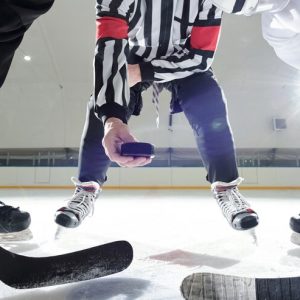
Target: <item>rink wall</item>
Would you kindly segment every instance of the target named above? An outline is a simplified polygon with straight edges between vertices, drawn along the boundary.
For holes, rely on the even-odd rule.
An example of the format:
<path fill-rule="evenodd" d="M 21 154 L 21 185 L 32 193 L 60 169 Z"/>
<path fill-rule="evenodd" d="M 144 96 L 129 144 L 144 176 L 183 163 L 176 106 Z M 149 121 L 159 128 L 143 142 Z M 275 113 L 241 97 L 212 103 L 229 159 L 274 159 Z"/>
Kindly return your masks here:
<path fill-rule="evenodd" d="M 108 176 L 108 180 L 104 188 L 119 189 L 117 188 L 140 189 L 156 188 L 159 189 L 165 188 L 176 189 L 207 189 L 209 186 L 205 179 L 206 173 L 204 168 L 183 168 L 179 167 L 165 168 L 138 168 L 132 169 L 115 167 L 109 169 Z M 77 175 L 77 167 L 0 167 L 0 188 L 73 188 L 70 178 Z M 245 178 L 242 188 L 255 189 L 300 189 L 300 168 L 295 168 L 291 167 L 285 168 L 281 167 L 277 168 L 264 167 L 254 168 L 239 167 L 240 175 Z"/>
<path fill-rule="evenodd" d="M 104 188 L 130 188 L 134 189 L 149 188 L 196 189 L 206 189 L 210 186 L 206 180 L 206 173 L 196 148 L 155 148 L 155 157 L 150 165 L 139 168 L 122 168 L 113 163 L 108 172 L 108 179 Z M 4 187 L 71 188 L 72 184 L 70 179 L 72 176 L 77 177 L 79 155 L 78 148 L 64 148 L 56 149 L 50 148 L 48 149 L 0 149 L 0 188 Z M 246 179 L 241 187 L 258 189 L 277 188 L 300 189 L 300 149 L 284 148 L 241 148 L 236 150 L 240 176 Z"/>

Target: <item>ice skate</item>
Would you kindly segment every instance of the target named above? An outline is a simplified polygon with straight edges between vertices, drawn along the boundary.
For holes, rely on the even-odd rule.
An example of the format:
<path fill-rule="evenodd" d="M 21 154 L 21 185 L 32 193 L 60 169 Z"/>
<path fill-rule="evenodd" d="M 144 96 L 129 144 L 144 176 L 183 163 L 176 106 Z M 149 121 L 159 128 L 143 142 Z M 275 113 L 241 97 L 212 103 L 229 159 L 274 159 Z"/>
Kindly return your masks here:
<path fill-rule="evenodd" d="M 29 226 L 31 222 L 30 214 L 27 212 L 21 211 L 18 206 L 17 208 L 7 205 L 1 201 L 0 202 L 0 233 L 13 233 L 20 232 L 27 229 Z"/>
<path fill-rule="evenodd" d="M 21 211 L 18 206 L 17 208 L 7 205 L 0 201 L 0 242 L 17 241 L 23 241 L 28 240 L 32 238 L 32 234 L 28 227 L 31 222 L 30 214 L 27 212 Z"/>
<path fill-rule="evenodd" d="M 232 227 L 237 230 L 245 230 L 253 228 L 258 224 L 258 217 L 255 211 L 251 209 L 249 204 L 241 194 L 239 191 L 237 186 L 244 180 L 240 177 L 235 180 L 229 183 L 221 182 L 214 182 L 211 186 L 212 191 L 216 200 L 222 211 L 224 216 Z"/>
<path fill-rule="evenodd" d="M 297 245 L 300 245 L 300 214 L 297 215 L 290 218 L 290 220 L 289 225 L 290 223 L 290 227 L 292 230 L 293 231 L 291 235 L 291 242 Z"/>
<path fill-rule="evenodd" d="M 94 207 L 94 203 L 99 193 L 100 189 L 100 185 L 96 182 L 92 181 L 88 182 L 81 182 L 73 177 L 72 179 L 73 183 L 75 184 L 76 188 L 71 200 L 69 200 L 66 206 L 61 208 L 56 211 L 55 218 L 55 222 L 59 225 L 69 228 L 73 228 L 78 227 L 85 218 L 91 213 L 93 213 Z"/>
<path fill-rule="evenodd" d="M 297 215 L 290 218 L 290 228 L 295 232 L 300 234 L 300 214 Z"/>

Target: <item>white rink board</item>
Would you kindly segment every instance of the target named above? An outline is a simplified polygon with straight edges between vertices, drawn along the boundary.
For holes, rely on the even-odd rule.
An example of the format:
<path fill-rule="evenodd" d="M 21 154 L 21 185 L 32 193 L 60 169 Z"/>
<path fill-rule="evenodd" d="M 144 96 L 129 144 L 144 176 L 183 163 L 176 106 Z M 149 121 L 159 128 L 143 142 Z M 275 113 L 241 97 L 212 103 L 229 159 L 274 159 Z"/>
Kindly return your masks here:
<path fill-rule="evenodd" d="M 205 178 L 206 173 L 204 168 L 158 168 L 146 167 L 144 168 L 110 168 L 108 174 L 108 180 L 105 185 L 111 187 L 185 187 L 208 187 L 209 185 Z M 70 179 L 73 176 L 77 176 L 77 167 L 37 167 L 0 167 L 0 187 L 11 186 L 72 186 Z M 261 187 L 300 187 L 300 168 L 239 168 L 240 176 L 246 178 L 242 186 Z"/>

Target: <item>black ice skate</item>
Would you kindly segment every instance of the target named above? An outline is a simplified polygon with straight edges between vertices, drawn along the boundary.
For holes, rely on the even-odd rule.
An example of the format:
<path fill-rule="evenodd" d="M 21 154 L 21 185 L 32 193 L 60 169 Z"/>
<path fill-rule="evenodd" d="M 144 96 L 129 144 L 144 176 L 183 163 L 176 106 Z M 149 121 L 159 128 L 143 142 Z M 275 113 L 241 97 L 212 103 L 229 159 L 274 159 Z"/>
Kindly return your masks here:
<path fill-rule="evenodd" d="M 300 213 L 299 215 L 291 217 L 290 220 L 290 227 L 294 232 L 299 233 L 300 233 Z"/>
<path fill-rule="evenodd" d="M 73 183 L 75 184 L 76 188 L 71 200 L 68 202 L 66 207 L 63 207 L 58 210 L 55 215 L 55 222 L 59 225 L 64 227 L 73 228 L 78 227 L 85 218 L 91 213 L 93 213 L 94 207 L 94 203 L 97 197 L 100 190 L 100 185 L 96 182 L 92 181 L 88 182 L 81 182 L 75 178 L 72 178 Z"/>
<path fill-rule="evenodd" d="M 290 227 L 292 230 L 293 231 L 291 235 L 291 242 L 297 245 L 300 245 L 300 214 L 297 215 L 290 218 Z"/>
<path fill-rule="evenodd" d="M 219 182 L 214 182 L 211 186 L 212 191 L 216 200 L 222 211 L 224 216 L 232 227 L 237 230 L 245 230 L 250 229 L 258 225 L 258 217 L 255 211 L 252 210 L 247 202 L 244 198 L 239 191 L 237 186 L 244 180 L 240 177 L 235 180 L 229 183 Z"/>
<path fill-rule="evenodd" d="M 27 212 L 21 211 L 18 206 L 17 208 L 7 205 L 4 203 L 0 201 L 0 233 L 13 233 L 20 232 L 27 229 L 29 226 L 31 222 L 30 214 Z"/>

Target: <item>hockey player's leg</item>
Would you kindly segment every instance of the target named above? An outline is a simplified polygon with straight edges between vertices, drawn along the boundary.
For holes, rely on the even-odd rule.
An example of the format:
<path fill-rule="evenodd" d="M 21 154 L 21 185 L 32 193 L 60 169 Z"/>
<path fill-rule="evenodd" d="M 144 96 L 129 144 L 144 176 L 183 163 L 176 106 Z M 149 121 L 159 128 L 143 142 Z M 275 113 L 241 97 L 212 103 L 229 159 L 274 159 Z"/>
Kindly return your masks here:
<path fill-rule="evenodd" d="M 73 195 L 67 205 L 56 211 L 55 218 L 55 222 L 62 226 L 71 228 L 79 226 L 84 219 L 91 213 L 93 212 L 95 201 L 99 195 L 102 186 L 105 182 L 107 178 L 106 174 L 111 164 L 111 162 L 105 153 L 102 143 L 102 141 L 104 134 L 104 127 L 102 121 L 97 118 L 94 112 L 94 100 L 92 96 L 88 104 L 86 118 L 81 141 L 79 159 L 79 173 L 78 180 L 73 178 L 73 182 L 75 185 L 75 190 Z M 128 120 L 132 114 L 138 115 L 141 109 L 141 93 L 145 87 L 138 85 L 130 89 L 130 102 L 128 108 Z"/>
<path fill-rule="evenodd" d="M 91 213 L 93 212 L 95 200 L 97 199 L 102 185 L 106 180 L 106 173 L 110 165 L 110 161 L 106 155 L 102 146 L 103 130 L 103 122 L 97 118 L 94 113 L 93 104 L 92 99 L 88 104 L 85 124 L 80 147 L 79 162 L 79 174 L 78 179 L 73 178 L 72 180 L 75 186 L 75 190 L 72 198 L 68 201 L 67 205 L 61 208 L 56 212 L 55 219 L 56 223 L 62 226 L 71 228 L 79 226 L 84 219 Z"/>
<path fill-rule="evenodd" d="M 250 207 L 248 203 L 238 190 L 238 186 L 242 180 L 239 176 L 237 169 L 234 145 L 231 131 L 227 116 L 226 103 L 222 91 L 213 77 L 212 73 L 209 71 L 204 74 L 198 75 L 181 81 L 180 85 L 179 94 L 182 108 L 193 129 L 199 151 L 208 173 L 207 180 L 212 184 L 211 188 L 215 198 L 225 217 L 234 229 L 241 230 L 249 229 L 255 227 L 258 223 L 258 216 Z"/>
<path fill-rule="evenodd" d="M 48 10 L 52 5 L 54 0 L 28 0 L 20 1 L 8 0 L 6 1 L 1 1 L 0 6 L 0 88 L 2 87 L 7 75 L 15 52 L 22 40 L 25 33 L 35 19 Z M 21 211 L 19 208 L 15 208 L 0 202 L 0 232 L 2 240 L 12 239 L 15 240 L 19 238 L 17 236 L 29 227 L 31 219 L 29 213 Z M 12 233 L 19 233 L 15 237 Z M 22 238 L 28 235 L 24 234 Z"/>

